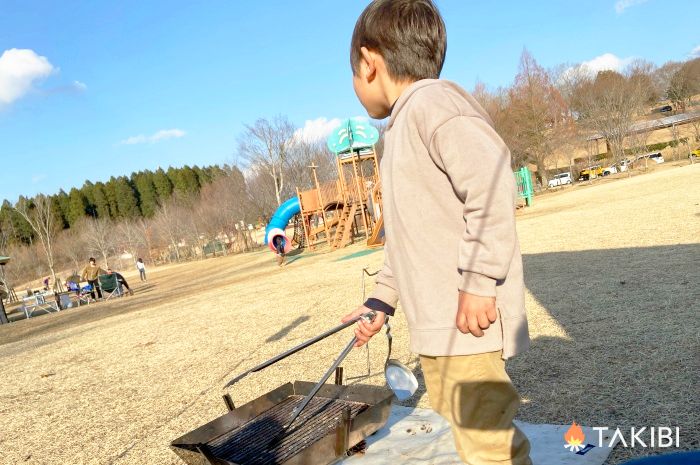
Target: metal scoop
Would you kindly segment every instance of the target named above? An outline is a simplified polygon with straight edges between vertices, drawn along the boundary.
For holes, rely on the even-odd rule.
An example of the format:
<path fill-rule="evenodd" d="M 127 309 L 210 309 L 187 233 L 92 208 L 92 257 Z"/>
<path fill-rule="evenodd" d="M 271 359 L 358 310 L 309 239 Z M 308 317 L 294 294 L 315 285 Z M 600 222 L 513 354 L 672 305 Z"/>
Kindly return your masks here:
<path fill-rule="evenodd" d="M 388 315 L 385 322 L 386 330 L 386 335 L 388 343 L 388 349 L 387 358 L 385 362 L 385 376 L 388 386 L 394 393 L 398 400 L 402 401 L 411 397 L 416 391 L 418 387 L 418 382 L 412 371 L 406 366 L 397 360 L 391 359 L 392 341 L 391 328 Z"/>
<path fill-rule="evenodd" d="M 388 386 L 394 393 L 398 400 L 402 401 L 411 397 L 416 391 L 418 387 L 418 382 L 411 370 L 406 366 L 397 360 L 391 358 L 392 342 L 391 327 L 389 323 L 390 318 L 387 314 L 385 321 L 386 331 L 386 335 L 388 343 L 388 351 L 385 363 L 385 376 Z M 362 290 L 362 301 L 365 302 L 365 276 L 373 276 L 379 273 L 379 270 L 373 272 L 369 272 L 369 265 L 363 268 L 361 276 Z M 369 352 L 368 353 L 368 375 L 369 373 Z M 369 343 L 366 346 L 369 351 Z"/>

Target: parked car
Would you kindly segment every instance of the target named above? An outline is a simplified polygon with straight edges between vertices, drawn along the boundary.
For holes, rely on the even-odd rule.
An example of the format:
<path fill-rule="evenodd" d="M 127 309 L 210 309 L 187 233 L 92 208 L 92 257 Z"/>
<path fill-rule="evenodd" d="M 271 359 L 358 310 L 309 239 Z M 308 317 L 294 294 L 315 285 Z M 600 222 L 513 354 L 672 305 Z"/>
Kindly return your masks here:
<path fill-rule="evenodd" d="M 603 171 L 602 176 L 607 176 L 611 174 L 614 174 L 618 172 L 616 165 L 615 166 L 614 164 L 607 167 L 603 168 Z"/>
<path fill-rule="evenodd" d="M 603 169 L 599 164 L 594 166 L 590 166 L 580 172 L 580 176 L 578 180 L 580 181 L 584 181 L 595 178 L 603 174 Z"/>
<path fill-rule="evenodd" d="M 562 173 L 556 174 L 553 178 L 548 181 L 548 187 L 552 188 L 555 187 L 562 186 L 568 184 L 572 184 L 573 180 L 570 172 Z"/>
<path fill-rule="evenodd" d="M 660 112 L 671 112 L 673 109 L 671 105 L 666 105 L 661 107 L 657 110 Z"/>
<path fill-rule="evenodd" d="M 661 153 L 660 152 L 658 153 L 654 153 L 649 155 L 649 158 L 657 163 L 664 163 L 665 160 L 664 159 Z"/>
<path fill-rule="evenodd" d="M 665 161 L 661 153 L 657 152 L 658 153 L 651 153 L 643 155 L 638 156 L 635 161 L 643 160 L 643 159 L 647 158 L 659 164 L 664 162 Z"/>

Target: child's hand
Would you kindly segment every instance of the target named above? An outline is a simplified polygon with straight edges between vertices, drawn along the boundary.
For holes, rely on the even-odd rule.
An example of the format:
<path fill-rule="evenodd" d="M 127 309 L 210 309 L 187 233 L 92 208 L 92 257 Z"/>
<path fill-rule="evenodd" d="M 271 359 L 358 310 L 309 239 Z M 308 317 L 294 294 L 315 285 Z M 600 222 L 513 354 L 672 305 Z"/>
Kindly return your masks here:
<path fill-rule="evenodd" d="M 490 324 L 495 322 L 497 318 L 496 306 L 494 297 L 487 297 L 479 296 L 460 291 L 459 296 L 458 310 L 456 320 L 456 325 L 461 332 L 466 334 L 470 333 L 476 337 L 480 337 L 484 335 L 483 330 L 489 328 Z"/>
<path fill-rule="evenodd" d="M 358 340 L 355 345 L 355 347 L 360 347 L 369 341 L 369 339 L 380 331 L 384 323 L 386 315 L 382 312 L 377 311 L 374 320 L 371 322 L 367 322 L 363 320 L 359 320 L 355 329 L 355 334 Z M 371 311 L 372 310 L 362 305 L 349 314 L 342 318 L 342 322 L 346 322 L 361 315 Z"/>

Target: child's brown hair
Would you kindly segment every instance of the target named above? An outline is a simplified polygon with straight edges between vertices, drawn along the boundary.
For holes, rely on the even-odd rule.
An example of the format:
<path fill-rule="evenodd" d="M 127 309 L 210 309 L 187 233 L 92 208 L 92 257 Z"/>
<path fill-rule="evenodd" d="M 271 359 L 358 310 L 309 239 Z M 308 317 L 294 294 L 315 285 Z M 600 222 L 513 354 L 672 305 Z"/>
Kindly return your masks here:
<path fill-rule="evenodd" d="M 413 81 L 429 78 L 438 78 L 444 63 L 446 48 L 446 28 L 438 9 L 431 0 L 375 0 L 366 7 L 358 19 L 354 29 L 351 44 L 350 57 L 353 74 L 357 75 L 360 58 L 360 48 L 365 47 L 380 54 L 384 60 L 390 77 L 397 81 Z"/>

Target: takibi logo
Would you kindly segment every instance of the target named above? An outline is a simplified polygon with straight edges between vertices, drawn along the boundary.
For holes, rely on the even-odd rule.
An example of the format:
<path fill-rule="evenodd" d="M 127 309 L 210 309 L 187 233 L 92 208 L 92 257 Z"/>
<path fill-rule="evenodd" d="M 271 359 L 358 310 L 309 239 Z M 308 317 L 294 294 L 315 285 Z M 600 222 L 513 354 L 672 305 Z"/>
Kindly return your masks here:
<path fill-rule="evenodd" d="M 624 447 L 661 448 L 680 447 L 680 427 L 656 426 L 631 427 L 624 431 L 619 427 L 614 428 L 595 426 L 590 429 L 598 433 L 597 446 L 595 439 L 588 439 L 594 444 L 585 444 L 586 437 L 581 426 L 574 421 L 564 435 L 565 443 L 564 447 L 570 451 L 582 456 L 595 447 L 604 447 L 613 448 L 618 442 Z M 591 433 L 594 437 L 596 433 Z"/>
<path fill-rule="evenodd" d="M 571 426 L 564 435 L 564 438 L 567 444 L 563 446 L 568 449 L 572 452 L 578 452 L 585 447 L 583 444 L 585 440 L 585 436 L 581 427 L 574 421 Z"/>

